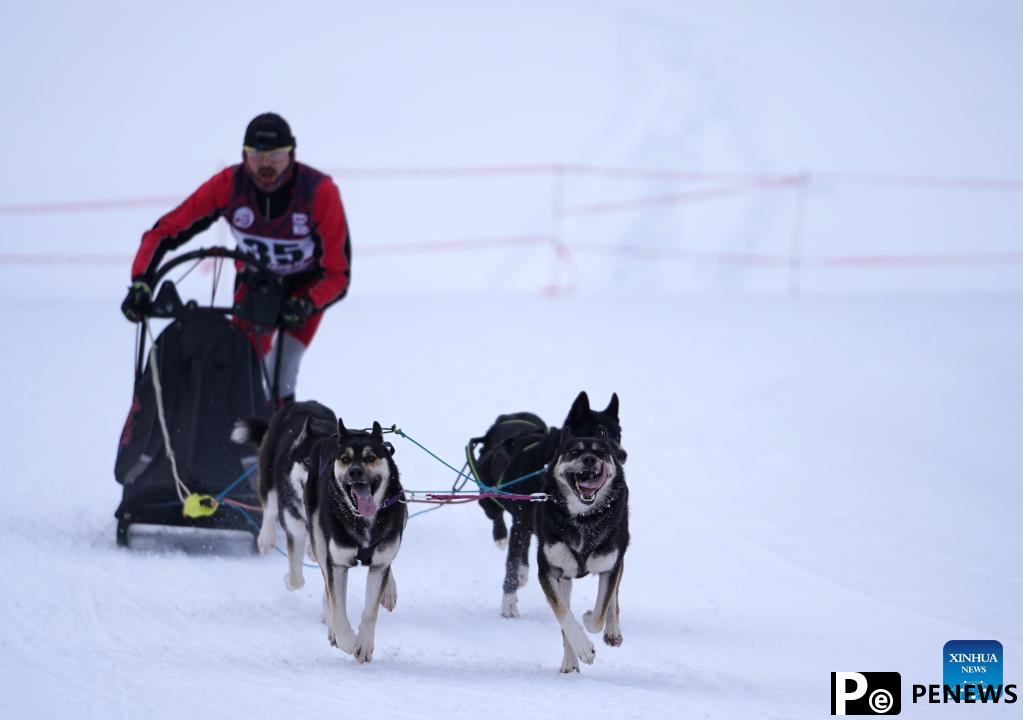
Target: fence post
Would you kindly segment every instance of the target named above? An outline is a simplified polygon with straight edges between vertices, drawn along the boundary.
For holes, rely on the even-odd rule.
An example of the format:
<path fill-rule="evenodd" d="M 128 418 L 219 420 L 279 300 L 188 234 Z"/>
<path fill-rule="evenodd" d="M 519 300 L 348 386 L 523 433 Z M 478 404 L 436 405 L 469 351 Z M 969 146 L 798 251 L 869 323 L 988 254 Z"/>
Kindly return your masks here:
<path fill-rule="evenodd" d="M 565 165 L 558 163 L 551 166 L 552 175 L 550 236 L 552 250 L 554 254 L 551 271 L 551 281 L 544 291 L 546 295 L 573 294 L 575 290 L 575 283 L 571 275 L 571 257 L 569 249 L 562 240 L 562 236 L 564 212 L 564 185 Z M 565 281 L 561 280 L 561 268 L 565 268 Z"/>
<path fill-rule="evenodd" d="M 793 226 L 792 242 L 790 250 L 789 269 L 789 296 L 796 297 L 801 293 L 801 273 L 803 262 L 803 240 L 806 210 L 807 193 L 811 180 L 810 174 L 804 170 L 798 177 L 796 188 L 796 202 Z"/>

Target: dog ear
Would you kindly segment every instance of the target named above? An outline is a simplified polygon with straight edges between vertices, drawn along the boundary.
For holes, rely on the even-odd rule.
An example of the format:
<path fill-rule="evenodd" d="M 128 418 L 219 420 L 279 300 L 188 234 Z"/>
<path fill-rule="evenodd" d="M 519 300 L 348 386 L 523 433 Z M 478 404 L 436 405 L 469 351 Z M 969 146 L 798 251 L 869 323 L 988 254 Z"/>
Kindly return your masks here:
<path fill-rule="evenodd" d="M 340 437 L 343 438 L 347 437 L 350 433 L 345 427 L 342 420 L 339 416 L 338 421 L 338 432 Z"/>
<path fill-rule="evenodd" d="M 568 418 L 565 424 L 568 425 L 585 417 L 591 411 L 588 396 L 585 391 L 581 391 L 576 398 L 573 403 L 568 414 Z"/>
<path fill-rule="evenodd" d="M 371 434 L 372 438 L 379 443 L 383 443 L 383 437 L 382 428 L 378 421 L 374 421 Z"/>
<path fill-rule="evenodd" d="M 617 393 L 613 393 L 610 401 L 607 407 L 602 413 L 608 415 L 618 418 L 619 410 L 619 401 Z"/>

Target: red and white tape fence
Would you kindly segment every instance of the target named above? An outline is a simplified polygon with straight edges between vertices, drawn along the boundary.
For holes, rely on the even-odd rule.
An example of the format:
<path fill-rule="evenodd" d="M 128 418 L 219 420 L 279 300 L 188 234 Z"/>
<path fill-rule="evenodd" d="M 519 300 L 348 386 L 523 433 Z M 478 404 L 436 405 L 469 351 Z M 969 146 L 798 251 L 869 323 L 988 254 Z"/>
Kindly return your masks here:
<path fill-rule="evenodd" d="M 917 189 L 957 192 L 1023 193 L 1023 179 L 839 173 L 764 174 L 733 172 L 697 172 L 576 164 L 525 164 L 434 167 L 339 167 L 328 170 L 338 180 L 384 180 L 437 181 L 463 179 L 535 178 L 552 184 L 552 230 L 548 233 L 444 239 L 411 243 L 388 243 L 359 246 L 359 256 L 375 256 L 471 252 L 532 245 L 552 247 L 556 263 L 570 266 L 572 253 L 607 254 L 648 261 L 668 260 L 697 265 L 760 267 L 788 267 L 794 274 L 803 268 L 925 268 L 1023 265 L 1023 252 L 803 256 L 801 248 L 807 190 L 811 185 Z M 754 193 L 773 192 L 790 189 L 800 193 L 794 220 L 792 246 L 788 254 L 769 254 L 722 252 L 695 252 L 635 245 L 563 241 L 562 225 L 573 218 L 648 211 L 660 208 L 716 201 Z M 121 211 L 145 208 L 168 209 L 181 201 L 182 197 L 167 195 L 91 200 L 0 204 L 0 223 L 4 218 Z M 597 178 L 701 185 L 674 192 L 621 200 L 572 205 L 563 205 L 564 186 L 574 178 Z M 0 265 L 129 265 L 132 254 L 26 253 L 0 252 Z"/>

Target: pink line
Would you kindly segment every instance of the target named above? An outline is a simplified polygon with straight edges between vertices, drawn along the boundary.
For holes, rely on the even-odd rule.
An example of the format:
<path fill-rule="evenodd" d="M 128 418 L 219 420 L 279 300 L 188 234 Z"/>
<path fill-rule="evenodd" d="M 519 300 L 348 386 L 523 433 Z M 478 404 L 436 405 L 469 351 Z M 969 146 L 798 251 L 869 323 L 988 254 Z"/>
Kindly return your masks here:
<path fill-rule="evenodd" d="M 331 175 L 338 178 L 355 179 L 414 179 L 425 178 L 448 179 L 472 177 L 484 177 L 552 175 L 558 166 L 554 164 L 525 164 L 521 165 L 407 167 L 336 167 L 325 170 Z"/>
<path fill-rule="evenodd" d="M 127 268 L 133 259 L 133 255 L 121 254 L 98 254 L 94 255 L 74 254 L 28 254 L 0 253 L 0 264 L 5 265 L 66 265 L 73 266 L 86 264 L 93 265 L 122 265 Z"/>
<path fill-rule="evenodd" d="M 567 215 L 594 215 L 630 211 L 659 206 L 666 206 L 712 200 L 739 195 L 762 189 L 773 189 L 798 185 L 806 181 L 804 176 L 788 176 L 774 179 L 752 181 L 733 186 L 697 190 L 678 193 L 650 196 L 626 201 L 599 203 L 564 208 L 562 212 Z"/>
<path fill-rule="evenodd" d="M 945 255 L 866 256 L 825 256 L 804 259 L 801 264 L 832 268 L 903 267 L 955 267 L 1012 265 L 1023 264 L 1023 253 L 984 253 L 979 254 Z"/>
<path fill-rule="evenodd" d="M 849 256 L 822 256 L 806 258 L 798 261 L 799 265 L 825 268 L 952 267 L 1013 265 L 1023 264 L 1023 253 L 980 253 L 959 255 Z M 609 255 L 623 255 L 642 260 L 652 260 L 667 259 L 695 264 L 780 267 L 789 265 L 792 259 L 787 256 L 747 253 L 706 253 L 642 247 L 630 245 L 571 244 L 573 251 Z"/>
<path fill-rule="evenodd" d="M 991 178 L 977 178 L 930 176 L 837 173 L 813 173 L 812 178 L 839 184 L 939 189 L 996 192 L 1023 192 L 1023 180 Z"/>
<path fill-rule="evenodd" d="M 182 196 L 151 196 L 146 197 L 98 200 L 39 203 L 25 203 L 0 205 L 0 216 L 43 215 L 89 212 L 149 207 L 157 206 L 170 208 L 181 202 Z"/>
<path fill-rule="evenodd" d="M 563 173 L 580 176 L 595 176 L 616 179 L 654 180 L 680 182 L 748 182 L 767 183 L 792 176 L 783 174 L 719 171 L 685 171 L 607 166 L 594 166 L 577 164 L 561 166 Z"/>
<path fill-rule="evenodd" d="M 522 246 L 549 243 L 553 237 L 549 234 L 530 234 L 532 235 L 487 237 L 445 240 L 420 243 L 399 243 L 375 245 L 360 247 L 357 251 L 359 255 L 370 255 L 419 254 L 424 253 L 460 251 Z"/>
<path fill-rule="evenodd" d="M 571 250 L 607 255 L 625 255 L 642 260 L 650 260 L 667 259 L 688 262 L 693 264 L 726 265 L 783 266 L 789 263 L 789 257 L 750 253 L 714 253 L 638 247 L 634 245 L 625 245 L 621 246 L 587 243 L 587 244 L 570 244 Z"/>
<path fill-rule="evenodd" d="M 531 245 L 543 245 L 551 242 L 552 236 L 548 234 L 535 234 L 531 235 L 471 238 L 418 243 L 389 244 L 361 247 L 357 250 L 359 256 L 372 256 L 484 250 Z M 129 265 L 134 256 L 126 254 L 88 254 L 0 253 L 0 265 L 57 265 L 74 266 L 86 264 L 97 265 Z"/>
<path fill-rule="evenodd" d="M 751 188 L 793 185 L 810 177 L 766 173 L 681 171 L 641 168 L 571 164 L 546 163 L 542 164 L 460 166 L 388 167 L 338 167 L 329 171 L 337 177 L 351 179 L 439 179 L 532 176 L 593 176 L 620 179 L 655 180 L 670 182 L 726 182 L 749 183 Z M 1023 180 L 1002 178 L 977 178 L 942 176 L 839 173 L 812 173 L 814 179 L 840 184 L 998 192 L 1023 192 Z M 154 207 L 173 207 L 183 199 L 180 195 L 72 201 L 14 203 L 0 205 L 0 216 L 45 215 L 105 211 Z M 656 196 L 635 201 L 637 207 L 704 199 L 711 199 L 729 194 L 724 188 L 674 195 Z M 573 213 L 612 211 L 614 206 L 624 204 L 606 203 L 607 211 L 596 205 L 565 209 Z"/>

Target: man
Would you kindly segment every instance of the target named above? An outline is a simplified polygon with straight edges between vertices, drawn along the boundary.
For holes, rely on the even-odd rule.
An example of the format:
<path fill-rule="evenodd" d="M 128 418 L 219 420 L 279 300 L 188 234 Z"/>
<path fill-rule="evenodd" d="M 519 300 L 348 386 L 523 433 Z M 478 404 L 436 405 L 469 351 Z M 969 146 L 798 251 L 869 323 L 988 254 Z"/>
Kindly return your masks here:
<path fill-rule="evenodd" d="M 276 342 L 283 343 L 277 404 L 293 400 L 300 360 L 316 332 L 325 309 L 345 296 L 350 278 L 350 239 L 344 210 L 337 187 L 330 177 L 295 160 L 295 139 L 287 122 L 277 114 L 267 112 L 252 119 L 245 132 L 241 162 L 214 175 L 174 210 L 161 217 L 153 228 L 144 233 L 132 267 L 132 283 L 121 310 L 131 322 L 141 322 L 151 303 L 149 279 L 164 255 L 211 226 L 221 215 L 227 219 L 239 250 L 258 256 L 283 278 L 286 296 L 279 321 L 285 332 L 279 333 Z M 277 352 L 270 335 L 256 334 L 246 323 L 240 321 L 262 358 L 269 356 L 268 376 L 273 377 Z M 236 279 L 236 302 L 244 297 L 248 289 L 243 275 Z"/>

